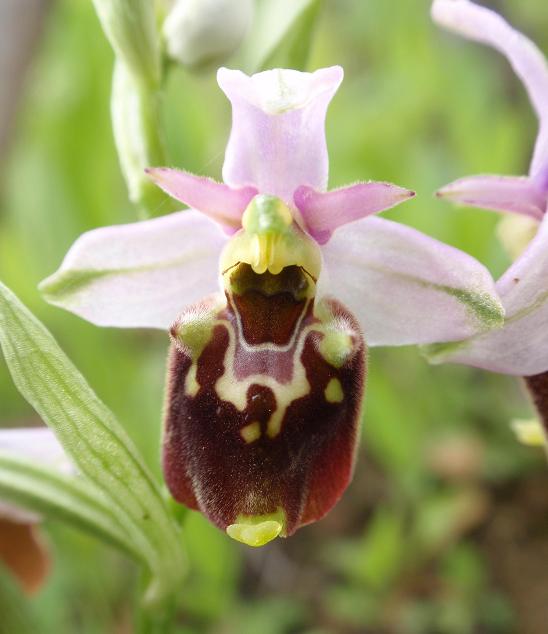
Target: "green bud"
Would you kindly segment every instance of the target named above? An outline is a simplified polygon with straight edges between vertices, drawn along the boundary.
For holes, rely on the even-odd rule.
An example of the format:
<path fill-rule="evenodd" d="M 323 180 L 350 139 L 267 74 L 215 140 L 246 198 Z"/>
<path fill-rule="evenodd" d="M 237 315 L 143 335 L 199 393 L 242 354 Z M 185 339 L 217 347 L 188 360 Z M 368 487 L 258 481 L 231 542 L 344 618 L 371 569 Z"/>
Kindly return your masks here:
<path fill-rule="evenodd" d="M 160 95 L 158 91 L 149 90 L 130 73 L 124 63 L 118 60 L 114 70 L 111 109 L 114 137 L 122 170 L 128 187 L 130 200 L 141 207 L 148 214 L 153 213 L 166 199 L 165 195 L 151 182 L 144 172 L 146 167 L 165 164 L 165 155 L 162 140 L 160 136 Z M 161 211 L 167 211 L 164 206 Z"/>
<path fill-rule="evenodd" d="M 92 0 L 104 31 L 116 54 L 117 59 L 123 61 L 137 80 L 155 85 L 159 83 L 160 77 L 160 49 L 158 39 L 154 9 L 154 2 L 150 0 Z"/>

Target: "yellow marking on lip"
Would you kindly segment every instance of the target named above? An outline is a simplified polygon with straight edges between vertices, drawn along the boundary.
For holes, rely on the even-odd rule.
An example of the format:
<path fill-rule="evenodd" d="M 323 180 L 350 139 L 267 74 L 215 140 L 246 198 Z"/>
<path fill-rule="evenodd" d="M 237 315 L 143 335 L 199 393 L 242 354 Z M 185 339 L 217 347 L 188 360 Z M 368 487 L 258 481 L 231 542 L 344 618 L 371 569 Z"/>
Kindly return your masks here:
<path fill-rule="evenodd" d="M 244 441 L 249 444 L 259 439 L 261 435 L 261 427 L 259 422 L 255 421 L 247 425 L 240 429 L 240 434 Z"/>
<path fill-rule="evenodd" d="M 236 522 L 228 526 L 226 530 L 229 537 L 247 545 L 253 547 L 259 547 L 268 543 L 283 533 L 285 522 L 285 514 L 280 508 L 276 513 L 254 516 L 248 516 L 240 515 L 236 518 Z"/>
<path fill-rule="evenodd" d="M 195 397 L 199 390 L 200 386 L 197 380 L 197 367 L 196 363 L 193 363 L 190 368 L 185 379 L 185 383 L 184 388 L 185 394 L 190 397 Z"/>
<path fill-rule="evenodd" d="M 324 391 L 324 395 L 327 402 L 332 403 L 339 403 L 343 401 L 344 397 L 344 393 L 340 381 L 336 378 L 332 378 L 329 382 Z"/>
<path fill-rule="evenodd" d="M 236 347 L 236 335 L 232 324 L 225 322 L 229 337 L 229 345 L 225 354 L 224 369 L 223 375 L 218 379 L 215 385 L 215 391 L 221 400 L 231 403 L 242 413 L 247 407 L 247 391 L 251 385 L 257 385 L 269 387 L 275 395 L 276 401 L 276 408 L 268 421 L 266 433 L 269 438 L 273 438 L 280 433 L 282 422 L 288 407 L 294 401 L 310 393 L 311 387 L 306 375 L 306 371 L 300 358 L 309 328 L 302 333 L 294 354 L 295 359 L 292 378 L 288 383 L 281 383 L 271 376 L 263 374 L 254 374 L 238 381 L 234 373 L 234 362 Z"/>
<path fill-rule="evenodd" d="M 301 357 L 307 337 L 310 332 L 316 332 L 324 335 L 318 346 L 319 352 L 328 363 L 339 369 L 357 349 L 356 340 L 359 336 L 345 320 L 333 318 L 332 312 L 321 302 L 317 305 L 316 316 L 320 322 L 311 324 L 300 330 L 300 321 L 293 340 L 286 348 L 262 344 L 247 347 L 251 350 L 274 349 L 283 349 L 288 351 L 293 345 L 293 369 L 291 379 L 283 384 L 273 377 L 265 374 L 254 374 L 240 380 L 236 378 L 234 370 L 237 336 L 233 325 L 227 321 L 218 322 L 225 326 L 229 335 L 229 344 L 224 356 L 224 372 L 215 384 L 216 395 L 222 400 L 231 403 L 242 413 L 247 406 L 247 392 L 250 386 L 254 384 L 271 388 L 276 400 L 276 407 L 267 424 L 266 435 L 270 438 L 274 438 L 279 434 L 287 410 L 292 402 L 310 394 L 311 389 Z M 241 330 L 241 326 L 238 321 L 239 340 L 245 344 Z"/>

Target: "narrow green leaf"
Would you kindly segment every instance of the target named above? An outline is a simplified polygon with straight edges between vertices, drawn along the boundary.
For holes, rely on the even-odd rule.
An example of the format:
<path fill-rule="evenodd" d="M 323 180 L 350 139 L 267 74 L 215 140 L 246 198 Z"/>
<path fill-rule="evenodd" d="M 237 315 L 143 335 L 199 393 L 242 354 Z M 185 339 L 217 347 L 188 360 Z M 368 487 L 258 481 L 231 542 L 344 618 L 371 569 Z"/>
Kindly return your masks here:
<path fill-rule="evenodd" d="M 110 543 L 138 560 L 142 557 L 126 534 L 100 491 L 85 479 L 61 473 L 29 461 L 17 458 L 0 450 L 0 499 L 47 517 L 64 521 L 101 539 Z"/>
<path fill-rule="evenodd" d="M 235 61 L 235 65 L 240 66 L 248 72 L 255 72 L 269 67 L 272 63 L 286 67 L 300 69 L 306 64 L 314 26 L 321 4 L 321 0 L 258 0 L 253 25 L 240 50 Z"/>
<path fill-rule="evenodd" d="M 17 388 L 51 428 L 81 473 L 100 489 L 105 497 L 112 505 L 112 510 L 127 536 L 147 563 L 152 576 L 152 582 L 145 598 L 151 603 L 161 602 L 179 587 L 184 570 L 184 561 L 178 530 L 168 512 L 157 485 L 139 455 L 133 443 L 110 411 L 99 399 L 45 328 L 4 285 L 0 283 L 0 345 Z"/>

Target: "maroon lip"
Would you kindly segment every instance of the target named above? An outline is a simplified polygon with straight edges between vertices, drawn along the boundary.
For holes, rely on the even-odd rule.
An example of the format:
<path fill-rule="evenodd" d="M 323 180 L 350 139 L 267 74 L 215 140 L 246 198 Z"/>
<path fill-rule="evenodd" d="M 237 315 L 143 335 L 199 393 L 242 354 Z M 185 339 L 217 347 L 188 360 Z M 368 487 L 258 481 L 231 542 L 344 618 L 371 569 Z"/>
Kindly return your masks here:
<path fill-rule="evenodd" d="M 333 367 L 321 354 L 322 324 L 314 314 L 312 301 L 298 296 L 291 286 L 268 295 L 254 288 L 245 288 L 241 294 L 231 294 L 225 307 L 216 313 L 217 324 L 195 364 L 197 391 L 188 394 L 184 387 L 194 361 L 181 347 L 173 345 L 170 353 L 163 453 L 163 468 L 168 487 L 177 501 L 201 512 L 223 531 L 240 516 L 264 515 L 283 509 L 286 520 L 284 535 L 290 535 L 301 526 L 319 519 L 332 508 L 351 480 L 358 432 L 365 371 L 365 346 L 356 320 L 342 305 L 332 300 L 327 301 L 328 310 L 354 334 L 352 352 L 341 367 Z M 268 422 L 279 405 L 276 385 L 291 382 L 298 363 L 303 368 L 308 385 L 305 393 L 289 403 L 282 417 L 279 433 L 273 434 Z M 219 397 L 215 385 L 232 363 L 235 382 L 247 381 L 244 410 Z M 328 398 L 327 386 L 334 380 L 338 383 L 337 399 Z M 248 436 L 241 430 L 251 425 L 254 435 Z M 234 354 L 230 352 L 231 337 L 235 343 Z"/>

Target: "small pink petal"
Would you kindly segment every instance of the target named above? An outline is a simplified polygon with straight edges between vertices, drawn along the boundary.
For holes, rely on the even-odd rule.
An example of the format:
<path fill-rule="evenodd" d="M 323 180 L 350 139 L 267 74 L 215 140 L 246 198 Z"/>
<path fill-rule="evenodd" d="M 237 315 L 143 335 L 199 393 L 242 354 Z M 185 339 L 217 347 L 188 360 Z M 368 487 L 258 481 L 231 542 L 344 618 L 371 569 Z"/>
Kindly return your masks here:
<path fill-rule="evenodd" d="M 47 301 L 72 312 L 98 325 L 121 327 L 143 327 L 167 329 L 184 308 L 218 289 L 218 264 L 220 252 L 228 239 L 218 224 L 195 210 L 188 210 L 147 221 L 97 229 L 81 235 L 68 252 L 59 270 L 41 283 L 40 287 Z"/>
<path fill-rule="evenodd" d="M 222 68 L 218 71 L 217 79 L 220 86 L 232 103 L 232 128 L 226 151 L 223 172 L 223 180 L 231 186 L 256 186 L 262 194 L 276 195 L 291 204 L 293 193 L 298 186 L 304 183 L 322 191 L 327 186 L 328 160 L 324 127 L 327 108 L 343 77 L 342 69 L 337 66 L 307 73 L 292 70 L 278 69 L 261 72 L 250 77 L 239 71 Z"/>
<path fill-rule="evenodd" d="M 368 182 L 345 187 L 324 193 L 315 191 L 312 187 L 302 186 L 294 192 L 294 202 L 301 213 L 309 233 L 321 244 L 327 242 L 333 233 L 338 227 L 394 206 L 414 196 L 414 192 L 388 183 L 378 182 Z"/>
<path fill-rule="evenodd" d="M 162 167 L 145 169 L 152 180 L 168 194 L 174 198 L 203 213 L 222 225 L 235 229 L 241 227 L 241 217 L 247 206 L 254 196 L 259 192 L 253 187 L 233 188 L 206 177 L 194 175 L 180 170 Z"/>
<path fill-rule="evenodd" d="M 432 7 L 432 18 L 443 26 L 463 36 L 491 46 L 506 56 L 513 68 L 524 84 L 540 122 L 540 130 L 530 171 L 531 177 L 536 177 L 539 172 L 548 167 L 548 65 L 545 57 L 533 42 L 510 26 L 504 19 L 495 12 L 466 0 L 434 0 Z"/>
<path fill-rule="evenodd" d="M 527 177 L 518 177 L 487 175 L 462 178 L 444 187 L 437 192 L 438 196 L 456 203 L 493 210 L 518 213 L 540 220 L 543 218 L 548 200 L 548 195 L 544 193 Z"/>
<path fill-rule="evenodd" d="M 339 228 L 322 250 L 327 277 L 322 271 L 319 291 L 323 294 L 331 293 L 351 310 L 361 323 L 366 341 L 369 345 L 400 345 L 459 340 L 501 323 L 502 311 L 491 276 L 485 267 L 468 255 L 401 224 L 370 216 Z"/>

